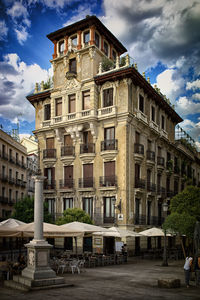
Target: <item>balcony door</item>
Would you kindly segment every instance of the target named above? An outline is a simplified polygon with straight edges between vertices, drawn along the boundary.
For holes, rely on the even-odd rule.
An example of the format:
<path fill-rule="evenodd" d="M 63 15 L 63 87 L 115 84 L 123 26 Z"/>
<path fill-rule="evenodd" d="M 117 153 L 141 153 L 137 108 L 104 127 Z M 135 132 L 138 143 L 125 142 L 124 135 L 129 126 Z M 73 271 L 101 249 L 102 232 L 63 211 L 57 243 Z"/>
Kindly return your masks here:
<path fill-rule="evenodd" d="M 73 144 L 72 139 L 70 135 L 65 135 L 64 138 L 64 146 L 72 146 Z"/>
<path fill-rule="evenodd" d="M 46 149 L 54 149 L 54 138 L 47 138 L 46 141 Z"/>
<path fill-rule="evenodd" d="M 115 161 L 110 161 L 112 162 L 105 162 L 104 165 L 105 178 L 105 182 L 106 186 L 111 186 L 115 185 Z"/>
<path fill-rule="evenodd" d="M 44 171 L 44 176 L 47 178 L 45 182 L 46 182 L 48 188 L 52 188 L 54 187 L 55 177 L 55 169 L 54 167 L 52 168 L 45 168 Z"/>
<path fill-rule="evenodd" d="M 111 127 L 109 128 L 105 128 L 104 133 L 104 150 L 114 150 L 115 148 L 115 127 Z"/>
<path fill-rule="evenodd" d="M 83 181 L 84 187 L 92 187 L 93 185 L 93 164 L 84 164 L 83 167 Z"/>
<path fill-rule="evenodd" d="M 73 186 L 73 166 L 65 166 L 64 169 L 64 187 L 72 188 Z"/>

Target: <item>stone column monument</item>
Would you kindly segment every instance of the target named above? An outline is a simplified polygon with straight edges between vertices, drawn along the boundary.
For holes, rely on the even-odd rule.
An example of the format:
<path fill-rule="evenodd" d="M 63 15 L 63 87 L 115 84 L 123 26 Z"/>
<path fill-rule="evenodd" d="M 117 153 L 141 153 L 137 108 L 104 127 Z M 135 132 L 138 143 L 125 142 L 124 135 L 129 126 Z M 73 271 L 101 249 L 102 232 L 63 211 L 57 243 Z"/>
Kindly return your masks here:
<path fill-rule="evenodd" d="M 8 286 L 25 290 L 28 290 L 41 287 L 41 288 L 60 287 L 66 286 L 63 277 L 57 277 L 54 271 L 50 267 L 50 250 L 52 246 L 43 238 L 43 185 L 44 177 L 38 175 L 34 177 L 35 181 L 35 189 L 34 212 L 34 236 L 33 240 L 29 243 L 25 245 L 27 248 L 27 267 L 22 271 L 22 275 L 18 276 L 13 276 L 13 281 L 7 281 L 6 286 Z"/>

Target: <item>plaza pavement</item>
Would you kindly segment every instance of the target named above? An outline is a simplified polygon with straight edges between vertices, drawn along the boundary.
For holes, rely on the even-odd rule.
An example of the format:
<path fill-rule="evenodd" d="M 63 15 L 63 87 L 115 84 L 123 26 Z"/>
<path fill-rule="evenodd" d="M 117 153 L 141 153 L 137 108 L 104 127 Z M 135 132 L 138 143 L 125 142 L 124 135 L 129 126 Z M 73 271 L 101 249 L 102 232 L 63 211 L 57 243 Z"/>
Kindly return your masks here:
<path fill-rule="evenodd" d="M 140 299 L 151 299 L 190 300 L 200 299 L 200 287 L 196 287 L 194 281 L 191 281 L 191 286 L 187 289 L 184 282 L 183 261 L 169 261 L 169 267 L 162 267 L 162 261 L 158 260 L 150 260 L 134 257 L 132 258 L 128 258 L 128 263 L 124 264 L 92 268 L 88 268 L 80 274 L 73 274 L 65 273 L 64 275 L 66 283 L 73 284 L 74 286 L 63 288 L 50 289 L 37 291 L 25 292 L 6 288 L 0 285 L 0 300 L 34 300 L 32 299 L 41 300 L 100 300 L 104 299 L 108 300 L 117 299 L 121 300 L 126 299 L 126 300 L 131 299 L 135 300 Z M 181 288 L 158 288 L 157 283 L 157 279 L 171 279 L 176 278 L 181 280 Z"/>

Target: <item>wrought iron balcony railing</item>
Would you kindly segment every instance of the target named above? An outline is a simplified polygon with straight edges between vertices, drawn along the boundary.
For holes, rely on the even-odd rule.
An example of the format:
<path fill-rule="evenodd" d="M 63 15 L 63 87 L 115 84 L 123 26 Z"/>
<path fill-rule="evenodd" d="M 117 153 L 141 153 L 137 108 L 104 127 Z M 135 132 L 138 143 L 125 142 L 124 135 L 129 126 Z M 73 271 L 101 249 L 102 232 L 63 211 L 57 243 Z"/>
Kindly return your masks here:
<path fill-rule="evenodd" d="M 43 158 L 45 159 L 52 158 L 56 158 L 56 149 L 46 149 L 44 150 L 43 151 Z"/>
<path fill-rule="evenodd" d="M 73 146 L 64 146 L 62 147 L 61 148 L 61 156 L 74 156 L 75 154 L 75 147 Z"/>
<path fill-rule="evenodd" d="M 56 188 L 56 181 L 54 180 L 50 180 L 52 181 L 45 180 L 44 183 L 44 190 L 51 190 Z"/>
<path fill-rule="evenodd" d="M 147 156 L 147 160 L 155 161 L 155 152 L 150 150 L 147 150 L 146 152 Z"/>
<path fill-rule="evenodd" d="M 147 181 L 147 191 L 154 192 L 156 191 L 156 184 L 149 181 Z"/>
<path fill-rule="evenodd" d="M 146 184 L 145 180 L 137 178 L 135 178 L 135 188 L 138 188 L 145 189 Z"/>
<path fill-rule="evenodd" d="M 135 153 L 139 154 L 144 155 L 144 145 L 137 143 L 135 143 L 134 146 L 134 153 Z"/>
<path fill-rule="evenodd" d="M 93 177 L 89 177 L 87 178 L 79 178 L 79 188 L 86 188 L 88 187 L 93 188 L 94 186 L 94 179 Z"/>
<path fill-rule="evenodd" d="M 74 179 L 63 179 L 65 180 L 60 180 L 59 185 L 60 183 L 60 189 L 72 189 L 74 186 Z"/>
<path fill-rule="evenodd" d="M 81 144 L 80 147 L 80 154 L 89 153 L 95 153 L 95 144 L 93 143 L 90 143 L 86 144 Z"/>
<path fill-rule="evenodd" d="M 162 157 L 158 156 L 157 159 L 157 165 L 159 165 L 164 167 L 165 163 L 165 161 L 164 157 Z"/>
<path fill-rule="evenodd" d="M 114 139 L 110 140 L 105 140 L 101 142 L 101 151 L 112 150 L 118 150 L 118 141 L 117 139 Z"/>
<path fill-rule="evenodd" d="M 117 186 L 117 177 L 116 175 L 112 175 L 110 176 L 100 176 L 99 181 L 99 183 L 100 187 L 104 187 Z"/>

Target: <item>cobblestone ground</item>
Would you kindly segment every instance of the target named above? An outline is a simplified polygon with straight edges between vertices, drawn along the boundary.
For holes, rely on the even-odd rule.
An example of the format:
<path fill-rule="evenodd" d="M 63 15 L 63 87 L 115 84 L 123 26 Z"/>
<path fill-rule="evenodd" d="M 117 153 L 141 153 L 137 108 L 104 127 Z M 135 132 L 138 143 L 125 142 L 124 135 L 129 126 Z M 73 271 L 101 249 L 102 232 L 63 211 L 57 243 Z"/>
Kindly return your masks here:
<path fill-rule="evenodd" d="M 135 258 L 130 258 L 127 264 L 100 267 L 87 269 L 79 274 L 64 274 L 66 283 L 73 284 L 75 286 L 55 289 L 50 289 L 38 291 L 26 292 L 4 288 L 1 283 L 0 290 L 0 300 L 6 300 L 10 299 L 19 300 L 31 300 L 35 299 L 40 300 L 68 300 L 66 299 L 82 300 L 117 299 L 121 300 L 126 299 L 144 299 L 160 299 L 193 300 L 200 299 L 200 287 L 196 287 L 194 281 L 191 281 L 191 286 L 187 289 L 184 283 L 183 261 L 170 261 L 168 267 L 162 267 L 162 262 L 153 260 L 140 259 L 133 257 Z M 181 287 L 168 289 L 158 288 L 157 283 L 157 279 L 172 279 L 176 278 L 181 280 Z"/>

